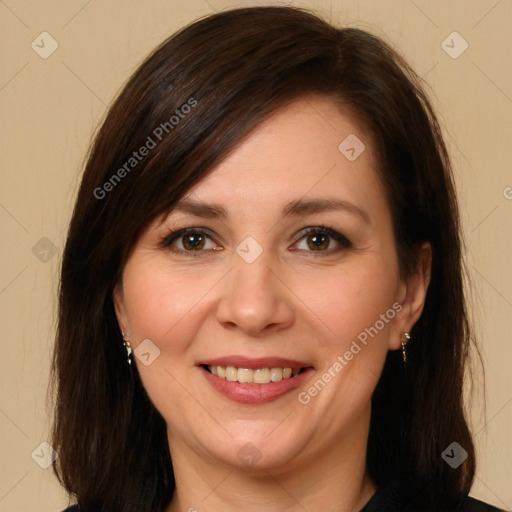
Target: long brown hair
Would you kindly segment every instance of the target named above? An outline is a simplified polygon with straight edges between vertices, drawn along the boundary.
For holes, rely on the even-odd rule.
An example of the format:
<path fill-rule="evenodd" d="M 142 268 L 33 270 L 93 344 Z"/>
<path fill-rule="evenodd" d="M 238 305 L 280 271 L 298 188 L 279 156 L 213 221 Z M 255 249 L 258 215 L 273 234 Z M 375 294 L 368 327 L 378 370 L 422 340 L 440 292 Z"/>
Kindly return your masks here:
<path fill-rule="evenodd" d="M 230 10 L 196 21 L 160 45 L 130 78 L 111 107 L 91 148 L 70 226 L 62 263 L 58 326 L 52 374 L 56 401 L 52 443 L 59 455 L 54 469 L 64 487 L 90 510 L 153 512 L 163 510 L 172 498 L 174 480 L 164 420 L 148 398 L 135 367 L 127 364 L 111 296 L 138 236 L 155 217 L 172 209 L 174 203 L 240 143 L 256 125 L 292 100 L 311 94 L 326 96 L 353 112 L 371 135 L 380 161 L 379 173 L 389 196 L 402 276 L 414 273 L 416 249 L 427 240 L 433 248 L 432 277 L 423 314 L 413 329 L 405 375 L 399 352 L 390 352 L 372 400 L 372 412 L 367 459 L 369 473 L 379 488 L 395 480 L 402 485 L 410 507 L 417 511 L 449 508 L 459 497 L 469 492 L 476 467 L 472 438 L 466 422 L 462 396 L 463 379 L 471 336 L 465 308 L 459 218 L 449 158 L 432 108 L 415 73 L 391 47 L 370 33 L 352 28 L 336 28 L 307 11 L 286 7 L 260 7 Z M 443 450 L 455 440 L 468 452 L 468 459 L 457 469 L 452 469 L 441 457 Z"/>

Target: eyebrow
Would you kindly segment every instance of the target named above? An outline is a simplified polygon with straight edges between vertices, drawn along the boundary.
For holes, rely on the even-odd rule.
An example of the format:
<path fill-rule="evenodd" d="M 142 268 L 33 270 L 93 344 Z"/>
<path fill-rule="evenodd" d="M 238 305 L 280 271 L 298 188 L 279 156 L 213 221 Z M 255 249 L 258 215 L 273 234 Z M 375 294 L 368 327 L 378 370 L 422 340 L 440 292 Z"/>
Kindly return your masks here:
<path fill-rule="evenodd" d="M 324 199 L 315 198 L 311 199 L 301 199 L 290 202 L 286 204 L 282 211 L 282 217 L 298 217 L 316 213 L 342 210 L 359 217 L 367 223 L 370 223 L 369 215 L 362 209 L 354 204 L 343 200 L 335 199 Z M 184 199 L 175 204 L 171 209 L 170 213 L 175 212 L 181 212 L 190 214 L 198 217 L 209 218 L 227 219 L 229 216 L 225 208 L 218 204 L 210 204 L 188 200 Z"/>
<path fill-rule="evenodd" d="M 307 200 L 301 199 L 288 203 L 283 210 L 283 217 L 294 216 L 298 216 L 322 212 L 343 210 L 353 215 L 358 216 L 368 224 L 370 221 L 369 215 L 362 209 L 354 204 L 344 200 L 334 199 L 317 199 L 313 198 Z"/>

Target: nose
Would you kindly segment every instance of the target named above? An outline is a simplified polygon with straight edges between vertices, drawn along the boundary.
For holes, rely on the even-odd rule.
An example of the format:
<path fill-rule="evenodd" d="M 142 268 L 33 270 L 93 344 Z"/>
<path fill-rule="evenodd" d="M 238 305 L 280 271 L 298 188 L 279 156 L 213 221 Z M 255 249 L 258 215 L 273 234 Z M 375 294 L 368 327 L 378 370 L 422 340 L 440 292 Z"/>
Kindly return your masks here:
<path fill-rule="evenodd" d="M 272 332 L 279 331 L 288 327 L 294 322 L 294 310 L 292 306 L 293 294 L 278 270 L 271 269 L 270 254 L 267 258 L 265 250 L 256 260 L 250 263 L 245 261 L 236 254 L 234 256 L 234 267 L 228 274 L 223 283 L 222 295 L 216 313 L 217 320 L 227 329 L 240 329 L 243 333 L 255 337 L 265 336 Z M 274 268 L 279 267 L 273 264 Z"/>

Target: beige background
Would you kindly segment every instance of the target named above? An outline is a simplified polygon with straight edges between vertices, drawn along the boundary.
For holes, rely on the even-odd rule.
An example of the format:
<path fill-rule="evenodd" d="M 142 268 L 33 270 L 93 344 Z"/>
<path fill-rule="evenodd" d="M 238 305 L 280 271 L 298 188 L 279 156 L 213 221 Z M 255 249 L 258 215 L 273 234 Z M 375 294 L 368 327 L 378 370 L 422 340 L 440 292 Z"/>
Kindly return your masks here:
<path fill-rule="evenodd" d="M 84 156 L 92 135 L 114 95 L 133 69 L 155 45 L 192 19 L 230 7 L 264 3 L 215 0 L 159 1 L 69 0 L 0 0 L 0 51 L 1 167 L 0 218 L 2 245 L 0 264 L 0 302 L 2 337 L 0 416 L 0 511 L 60 511 L 68 502 L 50 470 L 41 468 L 34 460 L 42 461 L 49 449 L 38 446 L 48 439 L 49 420 L 45 400 L 55 315 L 55 298 L 59 261 Z M 512 75 L 511 71 L 512 7 L 511 0 L 391 1 L 314 0 L 288 3 L 309 7 L 340 24 L 361 27 L 377 33 L 398 47 L 430 85 L 450 145 L 460 193 L 469 267 L 475 290 L 473 309 L 486 369 L 487 397 L 484 411 L 481 391 L 474 396 L 473 426 L 479 451 L 479 466 L 472 494 L 508 510 L 512 509 L 511 464 L 512 387 L 510 323 L 512 308 L 512 277 L 509 265 L 512 246 L 512 150 Z M 441 45 L 454 30 L 470 45 L 458 58 L 451 58 Z M 43 52 L 40 34 L 46 30 L 58 43 L 58 49 L 45 60 L 30 46 L 34 40 Z M 447 39 L 452 53 L 460 50 L 464 41 Z M 473 383 L 481 390 L 481 377 L 476 373 Z M 45 50 L 51 47 L 45 36 Z"/>

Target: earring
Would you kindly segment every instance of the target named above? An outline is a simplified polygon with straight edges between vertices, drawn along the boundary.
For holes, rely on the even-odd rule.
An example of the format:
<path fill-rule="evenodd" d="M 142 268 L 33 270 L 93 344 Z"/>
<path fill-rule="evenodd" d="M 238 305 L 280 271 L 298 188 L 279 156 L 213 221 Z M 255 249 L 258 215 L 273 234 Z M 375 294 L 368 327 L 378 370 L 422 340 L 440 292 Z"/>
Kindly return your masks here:
<path fill-rule="evenodd" d="M 131 366 L 131 356 L 132 350 L 130 341 L 124 339 L 126 333 L 122 332 L 123 341 L 123 345 L 125 346 L 127 353 L 127 361 Z"/>
<path fill-rule="evenodd" d="M 405 348 L 408 342 L 410 341 L 411 337 L 409 332 L 405 330 L 402 334 L 401 341 L 403 360 L 404 364 L 406 364 L 407 360 L 406 354 L 406 350 Z"/>

